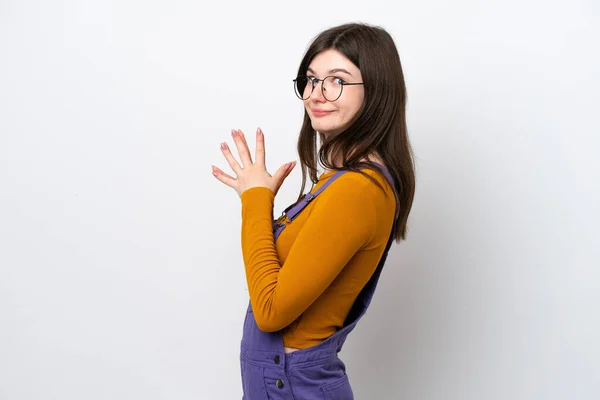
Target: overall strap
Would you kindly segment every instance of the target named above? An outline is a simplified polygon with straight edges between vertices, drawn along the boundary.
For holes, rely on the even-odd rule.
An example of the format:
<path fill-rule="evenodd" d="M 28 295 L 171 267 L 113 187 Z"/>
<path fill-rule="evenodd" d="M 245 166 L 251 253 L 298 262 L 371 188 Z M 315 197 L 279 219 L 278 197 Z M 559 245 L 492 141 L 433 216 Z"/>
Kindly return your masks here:
<path fill-rule="evenodd" d="M 305 207 L 334 181 L 348 171 L 343 169 L 342 171 L 338 171 L 324 184 L 314 193 L 307 193 L 302 196 L 300 201 L 287 207 L 282 213 L 280 217 L 277 220 L 273 221 L 273 225 L 274 239 L 276 240 L 286 225 L 285 223 L 281 222 L 284 217 L 288 223 L 294 220 Z"/>
<path fill-rule="evenodd" d="M 276 240 L 285 227 L 286 225 L 283 221 L 284 219 L 288 223 L 294 220 L 307 205 L 340 176 L 349 171 L 347 170 L 336 171 L 334 175 L 314 193 L 305 193 L 298 202 L 289 206 L 284 210 L 279 218 L 273 222 L 274 239 Z M 376 162 L 372 162 L 379 166 L 388 180 L 392 188 L 394 188 L 394 179 L 387 169 L 381 164 Z"/>
<path fill-rule="evenodd" d="M 300 202 L 287 211 L 284 211 L 287 215 L 290 220 L 294 220 L 301 211 L 305 208 L 307 204 L 315 198 L 329 186 L 334 181 L 342 175 L 348 171 L 344 170 L 342 171 L 338 171 L 324 184 L 314 193 L 306 193 L 302 198 Z"/>

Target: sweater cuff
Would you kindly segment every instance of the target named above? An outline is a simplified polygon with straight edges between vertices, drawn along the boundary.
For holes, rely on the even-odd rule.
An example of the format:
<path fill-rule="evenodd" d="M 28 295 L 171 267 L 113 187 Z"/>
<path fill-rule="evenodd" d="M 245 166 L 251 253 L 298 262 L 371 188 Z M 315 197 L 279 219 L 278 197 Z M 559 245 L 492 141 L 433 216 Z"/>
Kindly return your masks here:
<path fill-rule="evenodd" d="M 249 213 L 263 215 L 267 214 L 272 218 L 273 214 L 274 200 L 275 195 L 271 189 L 267 187 L 254 187 L 243 191 L 240 197 L 242 206 L 242 219 Z"/>

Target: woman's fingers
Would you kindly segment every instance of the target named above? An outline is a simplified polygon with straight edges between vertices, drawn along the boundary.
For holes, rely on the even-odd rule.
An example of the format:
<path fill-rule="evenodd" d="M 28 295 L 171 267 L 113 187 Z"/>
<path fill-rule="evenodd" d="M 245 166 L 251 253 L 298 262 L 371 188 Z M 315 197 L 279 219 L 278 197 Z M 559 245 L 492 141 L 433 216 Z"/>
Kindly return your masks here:
<path fill-rule="evenodd" d="M 222 142 L 221 145 L 221 149 L 229 165 L 235 173 L 239 175 L 241 171 L 241 167 L 233 155 L 229 147 L 226 142 Z"/>
<path fill-rule="evenodd" d="M 295 165 L 297 163 L 294 161 L 288 166 L 284 165 L 278 169 L 274 176 L 275 180 L 276 178 L 280 185 L 283 181 L 289 174 Z"/>
<path fill-rule="evenodd" d="M 292 163 L 292 164 L 287 167 L 286 166 L 282 166 L 277 172 L 274 177 L 277 181 L 277 186 L 275 191 L 274 192 L 276 196 L 278 192 L 283 183 L 287 177 L 291 172 L 295 166 L 295 162 Z"/>
<path fill-rule="evenodd" d="M 282 166 L 274 177 L 267 173 L 268 178 L 266 182 L 264 176 L 266 171 L 265 162 L 265 153 L 264 134 L 259 127 L 256 132 L 256 165 L 261 167 L 257 169 L 249 168 L 244 172 L 244 167 L 250 167 L 254 165 L 251 157 L 249 148 L 242 130 L 232 130 L 232 136 L 239 154 L 242 164 L 241 166 L 232 153 L 226 142 L 221 143 L 221 150 L 229 165 L 236 175 L 235 177 L 231 176 L 214 166 L 212 166 L 213 174 L 220 181 L 238 191 L 244 189 L 241 185 L 260 185 L 269 187 L 273 184 L 272 179 L 276 182 L 282 182 L 293 169 L 293 164 L 289 167 Z"/>
<path fill-rule="evenodd" d="M 295 166 L 295 162 L 287 168 L 287 171 L 284 176 L 282 181 L 286 179 L 287 177 L 291 172 L 294 168 Z"/>
<path fill-rule="evenodd" d="M 227 174 L 215 166 L 212 166 L 213 174 L 216 178 L 228 186 L 233 188 L 236 189 L 237 180 L 233 177 Z"/>
<path fill-rule="evenodd" d="M 264 135 L 260 127 L 258 127 L 256 133 L 256 150 L 255 154 L 256 164 L 263 166 L 266 168 L 265 159 L 265 154 Z"/>
<path fill-rule="evenodd" d="M 243 167 L 247 167 L 252 165 L 252 161 L 249 149 L 243 133 L 241 130 L 233 130 L 232 135 L 238 151 Z"/>

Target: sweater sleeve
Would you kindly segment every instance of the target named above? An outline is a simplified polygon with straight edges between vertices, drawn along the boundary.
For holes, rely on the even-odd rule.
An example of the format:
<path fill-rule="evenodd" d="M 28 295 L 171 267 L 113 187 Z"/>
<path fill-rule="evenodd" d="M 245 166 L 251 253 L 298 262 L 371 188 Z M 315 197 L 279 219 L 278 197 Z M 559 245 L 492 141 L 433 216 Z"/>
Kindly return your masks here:
<path fill-rule="evenodd" d="M 296 237 L 283 266 L 279 261 L 275 246 L 272 228 L 274 193 L 267 187 L 254 187 L 241 193 L 242 213 L 242 250 L 250 299 L 258 327 L 265 332 L 272 332 L 283 329 L 301 315 L 326 289 L 353 256 L 373 239 L 376 229 L 376 216 L 372 191 L 365 183 L 352 179 L 340 179 L 322 192 L 315 201 L 310 216 Z"/>

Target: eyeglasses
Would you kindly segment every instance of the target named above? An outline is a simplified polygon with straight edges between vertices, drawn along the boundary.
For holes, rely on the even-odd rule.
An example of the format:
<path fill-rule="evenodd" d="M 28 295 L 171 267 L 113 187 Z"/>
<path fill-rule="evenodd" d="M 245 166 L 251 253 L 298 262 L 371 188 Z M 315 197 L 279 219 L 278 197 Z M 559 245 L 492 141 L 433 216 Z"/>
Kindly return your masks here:
<path fill-rule="evenodd" d="M 299 76 L 294 80 L 294 89 L 297 97 L 303 100 L 307 100 L 311 95 L 319 81 L 322 81 L 321 90 L 324 98 L 330 102 L 334 102 L 341 96 L 344 86 L 349 85 L 359 85 L 364 84 L 363 82 L 349 83 L 344 81 L 340 78 L 333 76 L 328 76 L 323 79 L 319 79 L 312 76 Z"/>

